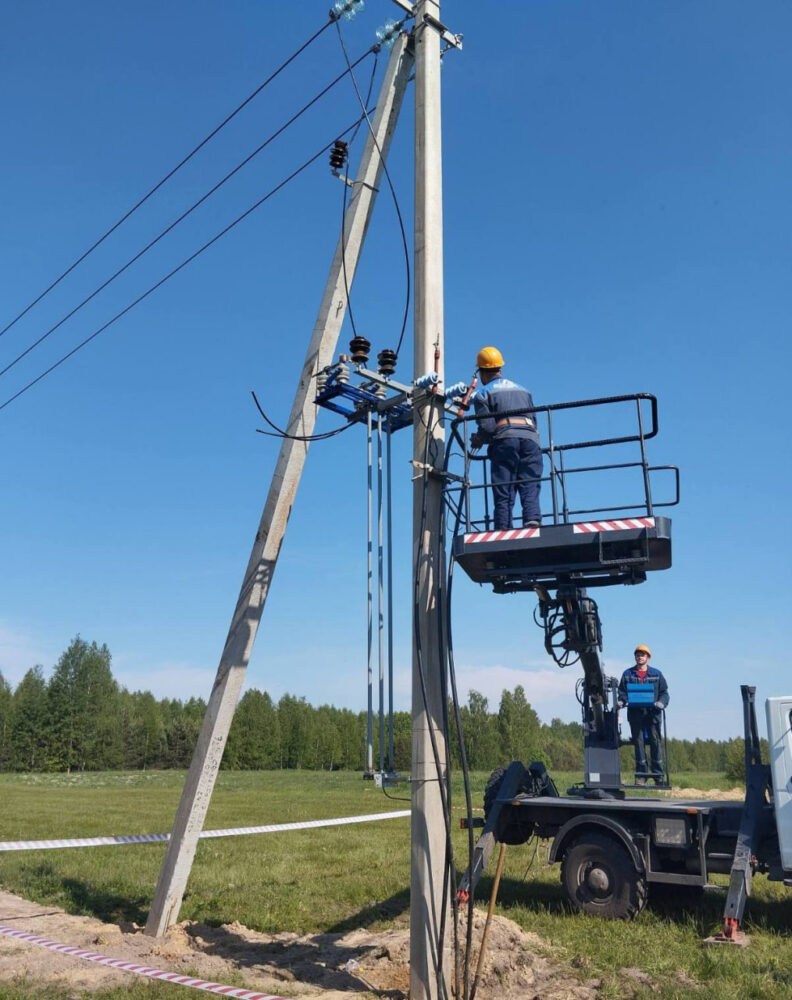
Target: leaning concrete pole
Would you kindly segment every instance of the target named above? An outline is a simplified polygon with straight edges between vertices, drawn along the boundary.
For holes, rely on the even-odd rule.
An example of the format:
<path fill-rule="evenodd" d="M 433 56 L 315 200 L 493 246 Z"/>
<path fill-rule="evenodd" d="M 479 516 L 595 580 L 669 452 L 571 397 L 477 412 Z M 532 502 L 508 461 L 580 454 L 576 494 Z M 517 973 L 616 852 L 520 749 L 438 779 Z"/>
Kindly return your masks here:
<path fill-rule="evenodd" d="M 252 550 L 180 802 L 146 927 L 147 934 L 159 936 L 176 921 L 252 649 L 308 450 L 308 443 L 284 438 Z M 406 36 L 398 37 L 393 47 L 372 123 L 374 136 L 369 130 L 345 220 L 347 282 L 352 282 L 382 174 L 382 159 L 387 156 L 413 61 Z M 331 362 L 347 306 L 342 271 L 342 246 L 339 240 L 286 429 L 293 435 L 311 435 L 315 422 L 315 372 Z"/>
<path fill-rule="evenodd" d="M 445 832 L 440 786 L 447 774 L 447 752 L 442 730 L 444 657 L 440 653 L 437 588 L 443 568 L 439 521 L 442 503 L 442 482 L 428 473 L 425 465 L 441 468 L 444 442 L 443 410 L 440 398 L 431 396 L 416 405 L 414 421 L 414 459 L 416 471 L 413 502 L 414 566 L 416 577 L 412 687 L 412 806 L 410 932 L 410 1000 L 438 1000 L 437 967 L 448 968 L 447 949 L 438 955 L 438 933 L 444 900 Z M 441 137 L 439 2 L 419 0 L 415 8 L 415 220 L 414 253 L 415 293 L 414 363 L 416 377 L 434 369 L 437 350 L 441 379 L 443 360 L 443 261 Z M 434 732 L 438 762 L 430 740 Z M 446 926 L 446 943 L 451 929 Z M 427 14 L 435 23 L 425 22 Z"/>

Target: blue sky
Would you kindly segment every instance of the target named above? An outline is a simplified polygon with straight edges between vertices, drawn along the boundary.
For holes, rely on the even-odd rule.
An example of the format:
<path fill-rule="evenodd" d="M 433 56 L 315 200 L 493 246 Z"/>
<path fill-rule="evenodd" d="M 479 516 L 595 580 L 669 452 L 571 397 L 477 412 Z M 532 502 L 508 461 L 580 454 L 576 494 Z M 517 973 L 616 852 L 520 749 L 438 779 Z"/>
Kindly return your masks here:
<path fill-rule="evenodd" d="M 443 67 L 446 365 L 448 380 L 468 378 L 479 346 L 495 343 L 507 358 L 507 373 L 530 387 L 538 404 L 645 390 L 659 396 L 661 429 L 649 457 L 682 468 L 682 504 L 673 511 L 674 567 L 637 587 L 599 592 L 607 668 L 619 674 L 636 642 L 649 643 L 670 684 L 669 732 L 682 736 L 729 737 L 741 729 L 739 683 L 755 683 L 760 697 L 788 691 L 788 397 L 792 178 L 789 45 L 792 11 L 785 0 L 609 3 L 560 0 L 487 5 L 448 0 L 442 18 L 465 37 L 464 51 L 447 55 Z M 208 695 L 277 454 L 277 441 L 261 436 L 248 391 L 254 387 L 273 419 L 285 421 L 339 230 L 342 190 L 322 159 L 184 271 L 0 414 L 3 479 L 0 669 L 13 684 L 36 662 L 49 669 L 75 634 L 109 644 L 120 682 L 170 696 Z M 228 3 L 40 4 L 10 6 L 0 41 L 0 105 L 5 137 L 0 169 L 0 327 L 5 325 L 326 20 L 327 0 Z M 312 448 L 249 670 L 249 685 L 356 708 L 365 706 L 364 441 L 353 431 Z M 345 67 L 333 28 L 84 263 L 0 340 L 2 368 L 178 215 Z M 345 128 L 358 115 L 354 90 L 346 80 L 199 211 L 0 380 L 0 404 L 113 315 Z M 484 691 L 496 708 L 501 689 L 521 683 L 542 718 L 576 718 L 575 668 L 560 672 L 545 655 L 529 597 L 497 597 L 459 576 L 455 585 L 455 645 L 461 685 Z M 404 267 L 393 205 L 381 198 L 352 298 L 357 324 L 378 349 L 395 346 L 404 302 Z M 409 705 L 409 433 L 393 442 L 397 492 L 397 690 L 400 708 Z M 393 146 L 391 171 L 409 231 L 412 217 L 412 88 Z M 386 0 L 371 0 L 344 32 L 353 57 L 373 43 L 375 29 L 399 10 Z M 411 324 L 403 357 L 411 358 Z M 336 425 L 323 413 L 319 430 Z"/>

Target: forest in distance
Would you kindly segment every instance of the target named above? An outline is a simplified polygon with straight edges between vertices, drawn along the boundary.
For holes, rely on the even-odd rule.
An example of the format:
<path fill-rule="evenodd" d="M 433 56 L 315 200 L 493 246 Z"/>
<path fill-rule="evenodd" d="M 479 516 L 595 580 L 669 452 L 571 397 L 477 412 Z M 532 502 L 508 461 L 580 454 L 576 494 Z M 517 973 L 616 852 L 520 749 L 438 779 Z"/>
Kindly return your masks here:
<path fill-rule="evenodd" d="M 62 654 L 48 679 L 41 666 L 32 667 L 13 690 L 0 673 L 0 770 L 10 772 L 59 772 L 188 768 L 207 705 L 203 699 L 157 699 L 150 691 L 129 691 L 119 686 L 112 673 L 108 647 L 77 637 Z M 301 697 L 285 694 L 276 703 L 266 692 L 251 688 L 240 698 L 221 765 L 227 769 L 254 770 L 291 769 L 364 770 L 366 762 L 366 713 L 324 705 L 314 707 Z M 512 691 L 503 690 L 497 710 L 491 710 L 486 697 L 473 690 L 459 712 L 470 770 L 487 771 L 512 760 L 542 760 L 550 770 L 575 771 L 582 767 L 582 725 L 557 719 L 543 724 L 520 685 Z M 740 738 L 720 741 L 668 739 L 670 772 L 722 772 L 740 782 L 743 774 L 744 744 Z M 404 711 L 394 713 L 394 750 L 396 770 L 409 772 L 411 747 L 411 714 Z M 453 766 L 460 762 L 455 730 L 449 746 Z M 374 763 L 378 762 L 377 723 L 374 719 Z"/>

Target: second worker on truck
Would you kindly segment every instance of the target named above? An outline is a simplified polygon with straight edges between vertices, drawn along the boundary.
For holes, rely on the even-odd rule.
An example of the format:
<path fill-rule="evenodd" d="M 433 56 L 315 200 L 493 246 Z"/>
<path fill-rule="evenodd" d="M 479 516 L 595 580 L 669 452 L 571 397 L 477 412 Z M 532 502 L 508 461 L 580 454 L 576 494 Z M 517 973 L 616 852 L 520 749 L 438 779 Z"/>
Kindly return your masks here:
<path fill-rule="evenodd" d="M 499 349 L 489 346 L 479 350 L 476 363 L 482 385 L 472 398 L 479 429 L 471 436 L 471 443 L 475 448 L 487 443 L 494 503 L 494 530 L 508 530 L 512 529 L 512 513 L 517 493 L 521 499 L 523 527 L 539 527 L 541 520 L 539 495 L 543 461 L 535 417 L 532 412 L 517 413 L 534 409 L 530 391 L 502 376 L 503 358 Z"/>
<path fill-rule="evenodd" d="M 626 707 L 635 757 L 635 772 L 637 784 L 645 784 L 648 777 L 652 777 L 656 784 L 662 784 L 664 773 L 661 749 L 661 727 L 662 713 L 669 703 L 668 685 L 660 670 L 649 665 L 652 651 L 645 645 L 639 644 L 634 651 L 635 664 L 623 672 L 618 688 L 618 703 L 620 708 Z M 647 770 L 646 743 L 650 750 L 651 771 Z"/>

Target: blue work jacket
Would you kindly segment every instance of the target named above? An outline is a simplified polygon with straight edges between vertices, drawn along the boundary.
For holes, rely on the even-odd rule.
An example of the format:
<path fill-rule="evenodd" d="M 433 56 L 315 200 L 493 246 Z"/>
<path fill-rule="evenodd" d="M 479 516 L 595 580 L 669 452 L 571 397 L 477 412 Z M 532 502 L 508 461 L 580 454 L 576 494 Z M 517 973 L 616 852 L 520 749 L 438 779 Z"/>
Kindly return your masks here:
<path fill-rule="evenodd" d="M 473 397 L 473 403 L 478 425 L 478 432 L 484 443 L 510 437 L 524 437 L 540 442 L 534 413 L 517 414 L 507 419 L 502 414 L 518 410 L 529 410 L 533 408 L 533 400 L 529 391 L 511 380 L 499 376 L 477 390 Z"/>
<path fill-rule="evenodd" d="M 649 666 L 645 677 L 642 682 L 635 665 L 624 671 L 618 686 L 618 699 L 629 706 L 628 691 L 628 684 L 652 684 L 653 702 L 645 707 L 652 708 L 655 702 L 660 702 L 665 709 L 669 702 L 668 686 L 666 680 L 659 669 Z"/>

